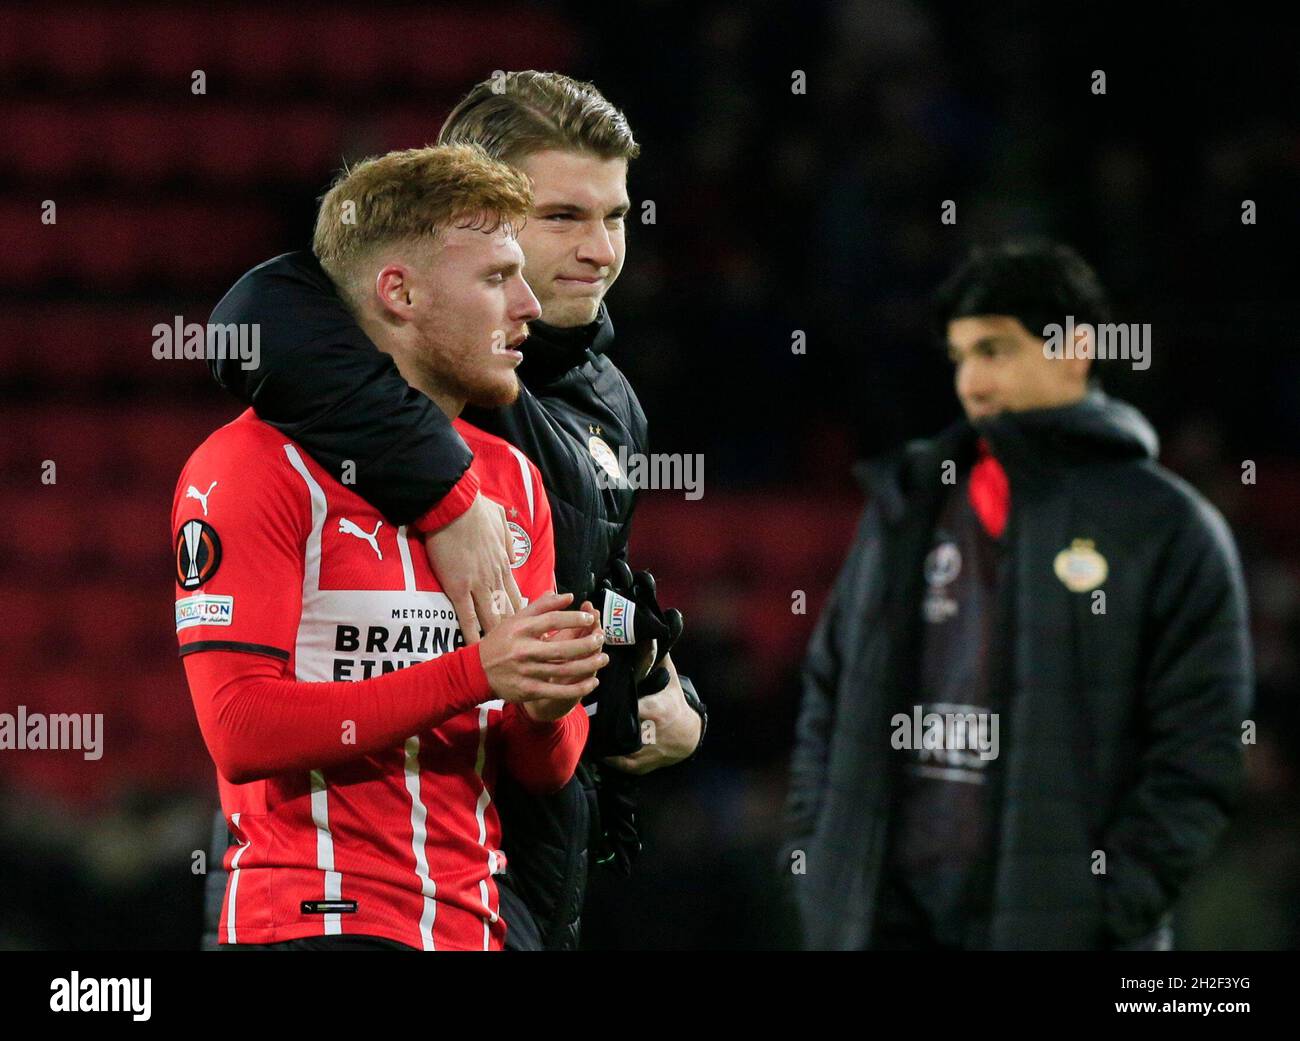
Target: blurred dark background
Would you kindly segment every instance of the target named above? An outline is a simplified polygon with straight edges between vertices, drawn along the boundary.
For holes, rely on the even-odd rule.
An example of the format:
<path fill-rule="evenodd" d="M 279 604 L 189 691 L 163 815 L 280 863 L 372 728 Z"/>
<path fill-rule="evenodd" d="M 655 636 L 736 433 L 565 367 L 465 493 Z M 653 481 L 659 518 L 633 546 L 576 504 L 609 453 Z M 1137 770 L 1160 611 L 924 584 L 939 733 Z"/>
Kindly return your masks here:
<path fill-rule="evenodd" d="M 644 492 L 631 552 L 688 620 L 678 659 L 711 707 L 708 749 L 698 761 L 645 779 L 645 853 L 631 881 L 596 875 L 586 915 L 585 944 L 595 948 L 782 947 L 793 941 L 773 871 L 802 648 L 850 538 L 861 499 L 847 471 L 855 458 L 940 429 L 958 414 L 948 366 L 930 338 L 926 297 L 970 243 L 1013 233 L 1042 232 L 1075 244 L 1113 292 L 1120 321 L 1153 323 L 1153 365 L 1109 374 L 1108 389 L 1144 410 L 1162 435 L 1164 462 L 1203 491 L 1230 519 L 1248 571 L 1258 667 L 1258 744 L 1249 749 L 1249 799 L 1179 910 L 1182 947 L 1285 948 L 1300 940 L 1300 811 L 1296 786 L 1300 662 L 1300 367 L 1294 312 L 1300 206 L 1300 80 L 1291 36 L 1228 5 L 1143 25 L 1123 8 L 1016 3 L 959 15 L 956 5 L 885 0 L 853 2 L 641 3 L 610 4 L 250 7 L 8 5 L 0 15 L 0 612 L 1 710 L 104 712 L 106 753 L 0 751 L 0 948 L 194 948 L 200 932 L 202 878 L 191 873 L 192 851 L 205 849 L 217 793 L 174 647 L 169 507 L 180 465 L 207 433 L 239 412 L 197 362 L 155 360 L 153 324 L 199 321 L 247 266 L 307 242 L 317 198 L 343 159 L 430 142 L 458 95 L 496 69 L 549 68 L 592 80 L 628 114 L 644 153 L 632 166 L 628 265 L 609 299 L 619 337 L 616 358 L 641 394 L 655 451 L 704 453 L 705 496 Z M 1258 204 L 1258 224 L 1240 223 L 1244 199 Z M 956 201 L 957 225 L 940 224 L 941 204 Z M 1092 70 L 1106 72 L 1106 95 L 1091 93 Z M 1256 462 L 1258 484 L 1241 483 L 1243 461 Z M 807 354 L 791 353 L 794 330 L 807 334 Z M 57 483 L 41 483 L 43 461 L 56 462 Z M 56 203 L 57 223 L 41 223 L 44 201 Z M 807 614 L 791 611 L 795 591 L 807 593 Z M 655 224 L 634 219 L 654 200 Z"/>

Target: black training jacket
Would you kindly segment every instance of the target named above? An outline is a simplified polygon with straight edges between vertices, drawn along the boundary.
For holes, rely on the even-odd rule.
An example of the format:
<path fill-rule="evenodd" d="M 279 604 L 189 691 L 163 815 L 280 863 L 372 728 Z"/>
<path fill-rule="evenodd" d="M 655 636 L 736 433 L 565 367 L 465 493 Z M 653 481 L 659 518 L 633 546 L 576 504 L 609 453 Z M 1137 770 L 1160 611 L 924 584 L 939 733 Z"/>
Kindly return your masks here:
<path fill-rule="evenodd" d="M 1095 391 L 1077 405 L 995 417 L 974 427 L 964 421 L 933 440 L 915 442 L 860 469 L 869 499 L 852 548 L 814 632 L 806 659 L 788 808 L 788 842 L 781 862 L 800 912 L 807 947 L 857 950 L 870 942 L 890 811 L 893 770 L 900 754 L 890 748 L 890 716 L 914 701 L 923 565 L 948 472 L 969 465 L 981 433 L 1008 473 L 1012 500 L 1007 533 L 1010 569 L 1003 611 L 1010 622 L 994 654 L 994 677 L 1005 700 L 1000 719 L 1000 784 L 993 794 L 996 857 L 986 947 L 993 949 L 1088 949 L 1153 946 L 1190 874 L 1209 853 L 1239 797 L 1243 782 L 1242 723 L 1249 710 L 1252 682 L 1246 602 L 1236 548 L 1223 519 L 1194 489 L 1155 463 L 1156 435 L 1136 410 Z"/>
<path fill-rule="evenodd" d="M 355 322 L 312 253 L 301 251 L 279 256 L 247 272 L 215 307 L 212 323 L 260 323 L 260 366 L 245 370 L 237 359 L 209 361 L 216 380 L 265 420 L 305 447 L 330 472 L 341 473 L 345 459 L 355 463 L 356 490 L 396 525 L 421 519 L 460 480 L 472 457 L 445 415 L 430 399 L 407 385 L 389 356 L 379 351 Z M 499 410 L 465 410 L 464 419 L 516 445 L 540 468 L 552 509 L 559 590 L 581 595 L 606 573 L 613 558 L 625 554 L 636 489 L 617 481 L 598 481 L 598 458 L 647 452 L 647 421 L 630 384 L 605 353 L 613 339 L 613 326 L 603 303 L 595 323 L 567 331 L 532 322 L 519 371 L 522 392 L 515 405 Z M 595 815 L 594 784 L 582 765 L 574 779 L 554 796 L 531 796 L 502 773 L 496 797 L 510 869 L 501 881 L 503 910 L 512 924 L 506 946 L 575 947 L 587 876 L 589 834 Z M 223 872 L 209 872 L 208 887 L 225 887 Z M 213 944 L 217 922 L 209 915 L 207 947 Z M 533 920 L 523 921 L 520 896 Z"/>

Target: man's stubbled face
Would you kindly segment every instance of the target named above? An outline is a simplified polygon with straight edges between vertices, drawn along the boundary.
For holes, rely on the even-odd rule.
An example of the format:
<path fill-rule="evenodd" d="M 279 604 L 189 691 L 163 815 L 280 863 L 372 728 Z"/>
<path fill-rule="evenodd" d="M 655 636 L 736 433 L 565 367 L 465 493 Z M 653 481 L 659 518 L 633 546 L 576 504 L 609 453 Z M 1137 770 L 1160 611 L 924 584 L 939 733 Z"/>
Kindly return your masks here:
<path fill-rule="evenodd" d="M 491 232 L 456 226 L 441 234 L 426 262 L 412 267 L 414 299 L 420 302 L 413 320 L 417 335 L 412 361 L 425 375 L 426 380 L 474 406 L 497 407 L 512 403 L 519 395 L 519 382 L 515 370 L 523 356 L 519 349 L 527 336 L 527 322 L 538 318 L 542 310 L 523 277 L 524 254 L 510 230 L 503 226 Z"/>
<path fill-rule="evenodd" d="M 532 179 L 534 192 L 534 207 L 518 238 L 527 260 L 525 276 L 542 307 L 542 321 L 557 327 L 577 327 L 594 321 L 600 302 L 621 272 L 625 255 L 625 219 L 630 206 L 626 188 L 627 166 L 626 159 L 603 159 L 588 153 L 563 150 L 546 150 L 530 154 L 515 164 Z"/>

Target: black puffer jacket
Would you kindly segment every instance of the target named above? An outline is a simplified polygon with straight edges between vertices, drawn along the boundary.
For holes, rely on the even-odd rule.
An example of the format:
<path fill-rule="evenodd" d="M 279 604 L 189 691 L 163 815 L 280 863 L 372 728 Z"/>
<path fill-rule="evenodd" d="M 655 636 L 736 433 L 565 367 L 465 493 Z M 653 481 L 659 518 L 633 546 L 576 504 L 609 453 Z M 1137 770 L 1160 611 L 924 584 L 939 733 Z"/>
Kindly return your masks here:
<path fill-rule="evenodd" d="M 378 351 L 347 311 L 313 254 L 302 251 L 276 257 L 247 272 L 214 309 L 212 323 L 259 323 L 262 364 L 246 371 L 237 360 L 210 362 L 216 380 L 337 474 L 346 460 L 354 461 L 357 491 L 397 525 L 423 516 L 456 482 L 470 463 L 470 452 L 433 401 L 407 385 L 389 356 Z M 636 490 L 625 482 L 598 481 L 598 458 L 647 452 L 647 421 L 628 381 L 604 352 L 614 339 L 612 323 L 603 303 L 595 323 L 567 331 L 532 322 L 520 372 L 521 398 L 507 410 L 466 410 L 466 420 L 513 443 L 532 459 L 543 475 L 553 516 L 559 590 L 581 594 L 606 573 L 614 557 L 625 555 Z M 576 947 L 587 878 L 589 836 L 596 823 L 595 779 L 582 764 L 573 780 L 555 796 L 533 797 L 503 773 L 496 792 L 509 868 L 501 886 L 508 947 Z M 219 870 L 209 873 L 208 889 L 225 887 L 225 874 Z M 206 946 L 214 942 L 216 923 L 210 916 Z"/>
<path fill-rule="evenodd" d="M 1012 620 L 993 663 L 1008 701 L 1001 714 L 1002 787 L 996 794 L 996 864 L 987 947 L 997 949 L 1089 949 L 1150 944 L 1192 871 L 1208 855 L 1242 788 L 1242 728 L 1252 688 L 1245 596 L 1235 546 L 1221 516 L 1191 487 L 1154 463 L 1156 435 L 1135 409 L 1095 392 L 1076 406 L 999 416 L 978 426 L 1008 474 L 1012 501 L 1007 537 L 1012 569 L 1004 607 Z M 915 684 L 924 558 L 944 492 L 944 462 L 969 465 L 978 431 L 963 422 L 934 440 L 914 443 L 860 471 L 870 498 L 850 554 L 809 646 L 794 756 L 785 865 L 809 947 L 855 949 L 869 944 L 891 802 L 890 714 Z M 1089 554 L 1085 539 L 1106 562 L 1104 614 L 1090 591 L 1071 591 L 1056 571 L 1061 551 Z M 802 851 L 805 874 L 790 872 L 795 850 Z M 1105 854 L 1105 874 L 1094 874 L 1095 850 Z"/>

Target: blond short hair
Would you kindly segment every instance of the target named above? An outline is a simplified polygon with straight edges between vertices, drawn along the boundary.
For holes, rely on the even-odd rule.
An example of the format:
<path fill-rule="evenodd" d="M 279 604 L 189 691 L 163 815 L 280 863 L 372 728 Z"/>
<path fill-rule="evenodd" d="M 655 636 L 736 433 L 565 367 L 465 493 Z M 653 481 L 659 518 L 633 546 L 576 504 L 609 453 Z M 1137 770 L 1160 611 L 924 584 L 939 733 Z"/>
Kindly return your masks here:
<path fill-rule="evenodd" d="M 594 85 L 555 72 L 524 71 L 499 73 L 473 87 L 449 114 L 438 135 L 439 144 L 464 143 L 481 145 L 493 158 L 514 164 L 536 152 L 551 149 L 591 153 L 602 159 L 634 159 L 640 150 L 625 115 L 602 95 Z"/>
<path fill-rule="evenodd" d="M 341 172 L 321 200 L 313 238 L 313 252 L 346 298 L 358 274 L 358 267 L 379 248 L 396 243 L 433 239 L 452 225 L 492 232 L 505 225 L 513 232 L 525 221 L 532 204 L 531 182 L 521 172 L 489 156 L 481 147 L 469 144 L 447 144 L 391 152 L 386 155 L 368 158 Z"/>

